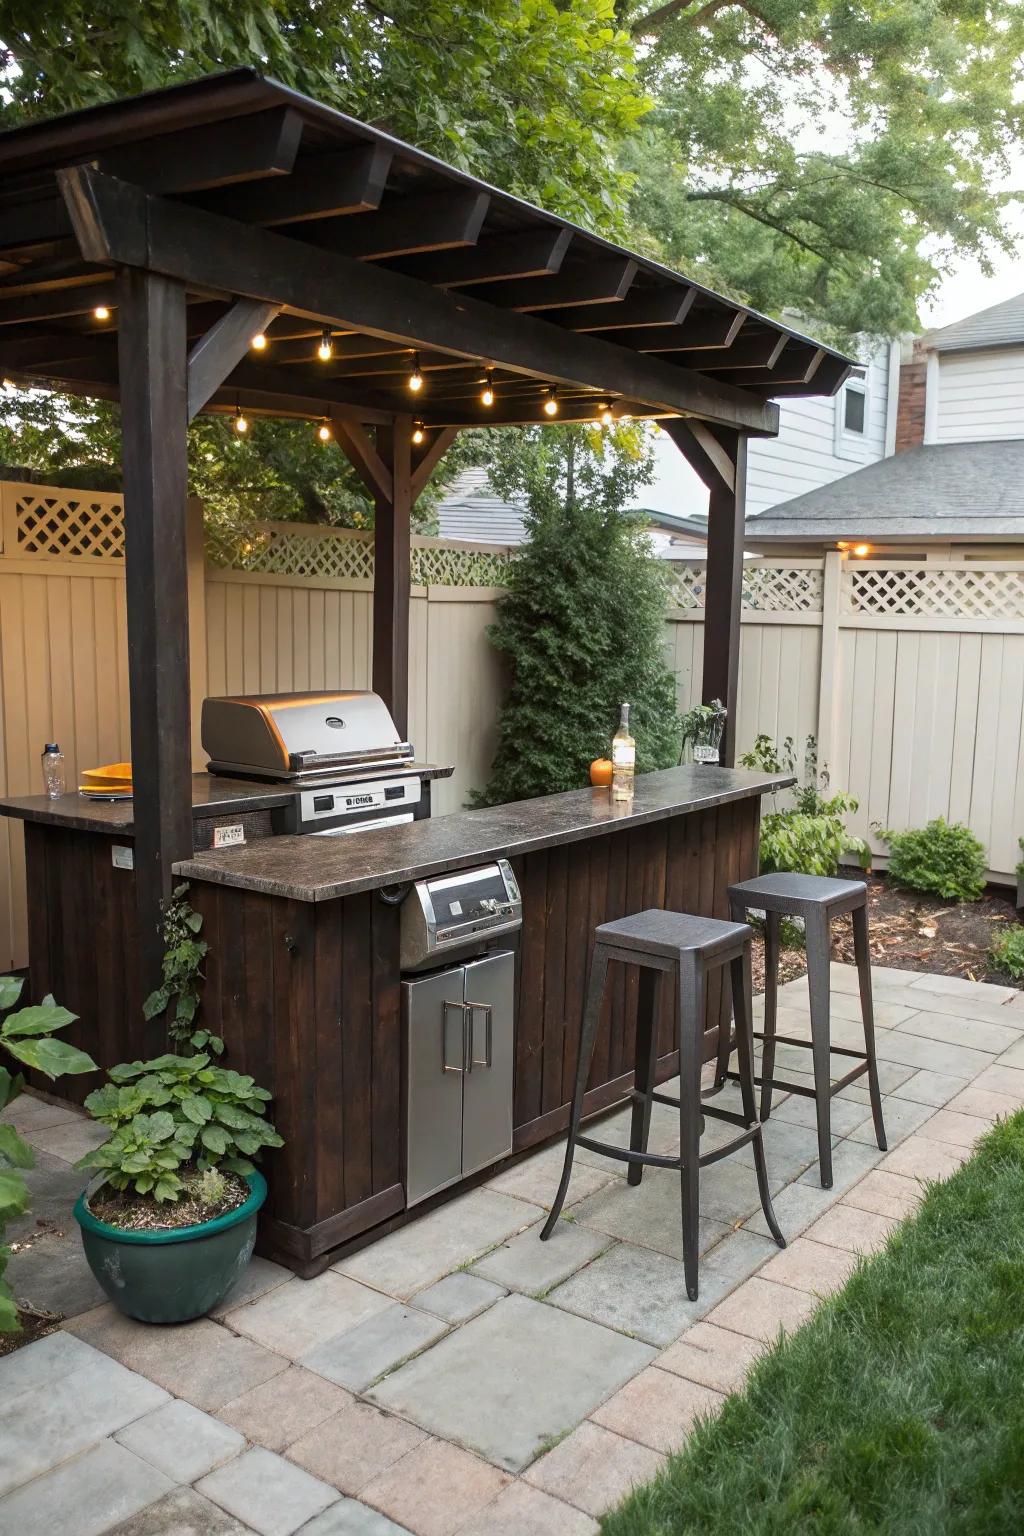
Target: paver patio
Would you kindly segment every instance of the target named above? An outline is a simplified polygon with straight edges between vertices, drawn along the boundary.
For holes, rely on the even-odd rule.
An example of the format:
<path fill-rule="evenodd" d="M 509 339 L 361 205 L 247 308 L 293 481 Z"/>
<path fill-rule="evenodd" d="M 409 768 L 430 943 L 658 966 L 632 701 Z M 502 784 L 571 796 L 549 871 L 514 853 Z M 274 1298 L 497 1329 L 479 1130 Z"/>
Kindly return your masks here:
<path fill-rule="evenodd" d="M 124 1319 L 103 1301 L 84 1263 L 69 1204 L 83 1181 L 69 1166 L 92 1131 L 73 1111 L 23 1097 L 9 1117 L 39 1149 L 32 1217 L 11 1234 L 23 1242 L 41 1217 L 45 1233 L 13 1258 L 9 1275 L 21 1300 L 65 1312 L 63 1329 L 0 1360 L 0 1536 L 55 1528 L 64 1536 L 293 1536 L 594 1536 L 598 1517 L 680 1445 L 696 1416 L 716 1409 L 779 1329 L 793 1329 L 918 1205 L 922 1180 L 951 1174 L 992 1120 L 1024 1105 L 1024 995 L 1010 989 L 905 971 L 875 970 L 879 1050 L 890 1151 L 877 1151 L 864 1084 L 853 1084 L 834 1100 L 834 1189 L 819 1187 L 811 1103 L 796 1096 L 778 1100 L 764 1134 L 776 1209 L 790 1245 L 781 1253 L 766 1236 L 748 1149 L 704 1174 L 700 1300 L 686 1301 L 678 1236 L 678 1179 L 666 1170 L 648 1169 L 639 1189 L 627 1187 L 623 1165 L 582 1153 L 564 1218 L 548 1245 L 539 1245 L 538 1224 L 555 1191 L 561 1152 L 550 1148 L 338 1265 L 311 1283 L 259 1259 L 214 1317 L 181 1327 L 153 1328 Z M 857 1041 L 855 971 L 835 965 L 833 1022 L 837 1039 Z M 808 1034 L 806 982 L 781 988 L 786 1033 Z M 675 1146 L 672 1120 L 657 1115 L 658 1150 Z M 807 1072 L 803 1052 L 781 1061 L 778 1070 Z M 612 1134 L 626 1134 L 621 1111 Z"/>

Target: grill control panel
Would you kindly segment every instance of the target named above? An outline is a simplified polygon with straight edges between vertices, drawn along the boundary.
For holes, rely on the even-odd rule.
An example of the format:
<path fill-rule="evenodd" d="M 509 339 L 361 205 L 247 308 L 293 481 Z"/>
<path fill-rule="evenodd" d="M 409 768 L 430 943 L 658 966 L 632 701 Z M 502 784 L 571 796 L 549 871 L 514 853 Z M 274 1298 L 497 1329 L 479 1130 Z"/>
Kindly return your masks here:
<path fill-rule="evenodd" d="M 500 859 L 491 864 L 415 882 L 402 907 L 401 966 L 407 972 L 428 969 L 447 960 L 480 950 L 492 936 L 506 934 L 522 927 L 522 902 L 515 876 L 507 860 Z"/>

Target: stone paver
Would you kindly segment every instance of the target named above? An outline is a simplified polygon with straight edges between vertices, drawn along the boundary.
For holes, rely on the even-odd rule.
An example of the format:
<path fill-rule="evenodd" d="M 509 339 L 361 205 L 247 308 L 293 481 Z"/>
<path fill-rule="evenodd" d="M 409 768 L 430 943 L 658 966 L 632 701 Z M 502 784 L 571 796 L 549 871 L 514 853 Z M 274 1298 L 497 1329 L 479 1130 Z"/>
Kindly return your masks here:
<path fill-rule="evenodd" d="M 938 1012 L 918 1012 L 899 1025 L 901 1032 L 955 1045 L 969 1044 L 972 1048 L 997 1054 L 1010 1048 L 1021 1039 L 1019 1028 L 971 1019 L 969 1023 L 954 1015 Z"/>
<path fill-rule="evenodd" d="M 428 1440 L 367 1487 L 362 1500 L 383 1512 L 418 1536 L 451 1536 L 497 1497 L 510 1480 L 508 1475 L 458 1447 L 444 1441 Z"/>
<path fill-rule="evenodd" d="M 296 1359 L 390 1306 L 388 1297 L 353 1280 L 329 1271 L 307 1282 L 293 1277 L 287 1284 L 275 1288 L 258 1300 L 227 1314 L 225 1320 L 230 1328 L 281 1354 Z"/>
<path fill-rule="evenodd" d="M 556 1306 L 658 1345 L 669 1344 L 699 1312 L 700 1304 L 687 1299 L 682 1261 L 649 1249 L 621 1243 L 552 1291 L 547 1299 Z M 713 1302 L 713 1295 L 705 1294 L 706 1310 Z"/>
<path fill-rule="evenodd" d="M 182 1400 L 171 1400 L 153 1412 L 133 1422 L 115 1436 L 117 1442 L 150 1463 L 176 1483 L 192 1483 L 245 1449 L 245 1437 L 235 1430 Z"/>
<path fill-rule="evenodd" d="M 460 1529 L 460 1536 L 598 1536 L 599 1530 L 597 1523 L 587 1515 L 543 1491 L 524 1482 L 511 1484 L 489 1505 Z"/>
<path fill-rule="evenodd" d="M 1008 1066 L 1020 1068 L 1024 1067 L 1024 1039 L 1019 1039 L 1013 1046 L 1002 1054 L 999 1061 Z"/>
<path fill-rule="evenodd" d="M 344 1497 L 302 1528 L 301 1536 L 410 1536 L 408 1528 L 397 1524 L 381 1513 L 354 1499 Z"/>
<path fill-rule="evenodd" d="M 966 1087 L 948 1100 L 945 1107 L 956 1113 L 975 1116 L 991 1124 L 998 1118 L 1008 1116 L 1014 1113 L 1017 1107 L 1012 1097 L 972 1085 Z"/>
<path fill-rule="evenodd" d="M 879 1060 L 890 1060 L 915 1068 L 925 1067 L 944 1075 L 971 1077 L 989 1065 L 993 1059 L 992 1054 L 963 1044 L 949 1044 L 910 1034 L 902 1029 L 879 1032 L 876 1041 L 876 1050 Z"/>
<path fill-rule="evenodd" d="M 288 1457 L 313 1475 L 351 1495 L 359 1494 L 363 1488 L 424 1441 L 425 1433 L 413 1425 L 372 1405 L 350 1397 L 340 1412 L 316 1426 L 289 1448 Z"/>
<path fill-rule="evenodd" d="M 78 1361 L 66 1374 L 39 1381 L 35 1386 L 19 1391 L 0 1408 L 0 1493 L 5 1493 L 82 1452 L 167 1401 L 167 1393 L 142 1376 L 132 1372 L 97 1351 L 89 1349 L 87 1358 L 68 1350 L 67 1357 Z M 46 1375 L 63 1352 L 52 1346 L 46 1351 L 39 1374 Z M 50 1343 L 46 1339 L 25 1347 L 25 1355 Z M 31 1376 L 31 1368 L 20 1373 L 23 1382 Z M 4 1378 L 3 1365 L 0 1361 L 0 1384 Z"/>
<path fill-rule="evenodd" d="M 474 1190 L 333 1266 L 336 1270 L 401 1300 L 408 1300 L 413 1293 L 472 1260 L 543 1216 L 543 1210 L 517 1198 L 485 1188 Z"/>
<path fill-rule="evenodd" d="M 251 1536 L 250 1530 L 225 1511 L 190 1488 L 178 1488 L 117 1525 L 109 1532 L 109 1536 Z M 64 1536 L 70 1536 L 65 1528 Z"/>
<path fill-rule="evenodd" d="M 548 1208 L 553 1202 L 560 1178 L 564 1159 L 564 1144 L 559 1143 L 502 1172 L 488 1182 L 486 1188 Z M 607 1160 L 602 1160 L 602 1168 L 594 1167 L 575 1157 L 572 1174 L 563 1209 L 568 1209 L 606 1185 L 615 1176 Z"/>
<path fill-rule="evenodd" d="M 854 1253 L 872 1254 L 884 1247 L 890 1234 L 899 1224 L 896 1219 L 845 1204 L 831 1208 L 807 1229 L 805 1236 L 809 1239 Z"/>
<path fill-rule="evenodd" d="M 763 1351 L 760 1342 L 702 1320 L 690 1328 L 658 1358 L 657 1366 L 721 1393 L 733 1392 L 741 1385 L 750 1367 Z"/>
<path fill-rule="evenodd" d="M 923 1128 L 922 1133 L 928 1140 L 970 1150 L 989 1127 L 988 1121 L 974 1115 L 961 1113 L 945 1107 L 937 1111 Z"/>
<path fill-rule="evenodd" d="M 890 1092 L 896 1097 L 912 1100 L 935 1107 L 941 1107 L 963 1090 L 969 1079 L 945 1075 L 923 1068 L 915 1071 L 899 1086 L 885 1091 Z"/>
<path fill-rule="evenodd" d="M 56 1232 L 48 1231 L 33 1236 L 31 1243 L 13 1254 L 6 1278 L 21 1301 L 36 1310 L 56 1312 L 65 1317 L 74 1317 L 103 1303 L 105 1294 L 89 1268 L 78 1231 L 65 1230 Z M 18 1240 L 18 1234 L 8 1232 L 11 1240 Z"/>
<path fill-rule="evenodd" d="M 429 1312 L 452 1324 L 464 1322 L 507 1294 L 505 1287 L 467 1271 L 457 1271 L 414 1295 L 412 1302 L 418 1309 Z"/>
<path fill-rule="evenodd" d="M 913 1214 L 923 1198 L 924 1191 L 916 1179 L 875 1168 L 844 1197 L 842 1203 L 884 1216 L 900 1219 Z M 898 1151 L 903 1153 L 908 1143 Z"/>
<path fill-rule="evenodd" d="M 969 1148 L 932 1140 L 926 1134 L 920 1133 L 909 1138 L 886 1157 L 880 1167 L 881 1171 L 929 1181 L 945 1179 L 957 1170 L 969 1155 Z"/>
<path fill-rule="evenodd" d="M 97 1352 L 88 1344 L 66 1331 L 60 1331 L 46 1336 L 4 1357 L 0 1366 L 0 1375 L 4 1409 L 10 1408 L 19 1395 L 60 1381 L 72 1372 L 97 1362 Z"/>
<path fill-rule="evenodd" d="M 648 1346 L 550 1306 L 512 1294 L 389 1377 L 370 1393 L 374 1401 L 405 1415 L 427 1429 L 475 1450 L 499 1466 L 516 1472 L 533 1460 L 546 1441 L 574 1427 L 601 1401 L 653 1358 L 655 1352 Z M 501 1414 L 493 1412 L 494 1390 L 500 1382 Z"/>
<path fill-rule="evenodd" d="M 281 1452 L 316 1426 L 339 1412 L 350 1400 L 350 1394 L 320 1375 L 297 1366 L 291 1366 L 283 1372 L 220 1407 L 217 1416 L 245 1435 L 247 1439 L 274 1451 Z"/>
<path fill-rule="evenodd" d="M 102 1440 L 83 1454 L 65 1462 L 0 1499 L 0 1536 L 26 1536 L 30 1533 L 61 1533 L 65 1536 L 96 1536 L 169 1493 L 174 1485 L 150 1464 L 110 1440 Z"/>
<path fill-rule="evenodd" d="M 1012 1065 L 1004 1064 L 1009 1053 L 1005 1053 L 1004 1058 L 982 1071 L 975 1080 L 974 1086 L 1001 1093 L 1005 1096 L 1012 1099 L 1016 1108 L 1024 1107 L 1024 1070 Z"/>
<path fill-rule="evenodd" d="M 725 1399 L 723 1395 L 697 1383 L 652 1366 L 635 1377 L 591 1415 L 594 1422 L 624 1437 L 635 1440 L 659 1452 L 666 1453 L 679 1449 L 697 1418 L 715 1413 Z"/>
<path fill-rule="evenodd" d="M 197 1491 L 264 1536 L 289 1536 L 338 1499 L 337 1491 L 280 1457 L 262 1448 L 254 1448 L 205 1477 L 196 1485 Z"/>
<path fill-rule="evenodd" d="M 817 1121 L 816 1105 L 813 1099 L 793 1094 L 777 1105 L 773 1104 L 771 1117 L 816 1129 Z M 831 1106 L 831 1128 L 834 1136 L 846 1136 L 864 1121 L 864 1113 L 862 1103 L 834 1097 Z M 781 1068 L 777 1066 L 776 1070 L 781 1073 Z"/>
<path fill-rule="evenodd" d="M 559 1221 L 549 1240 L 540 1242 L 541 1223 L 530 1228 L 495 1249 L 476 1265 L 473 1272 L 507 1288 L 533 1295 L 543 1294 L 592 1260 L 609 1246 L 611 1239 L 606 1235 L 593 1232 L 576 1222 Z"/>
<path fill-rule="evenodd" d="M 664 1464 L 664 1456 L 649 1447 L 615 1433 L 592 1421 L 585 1421 L 571 1434 L 527 1469 L 524 1475 L 526 1481 L 595 1517 L 617 1505 L 633 1488 L 652 1479 Z"/>
<path fill-rule="evenodd" d="M 748 1280 L 715 1308 L 708 1316 L 711 1323 L 770 1343 L 781 1330 L 788 1334 L 809 1318 L 816 1306 L 815 1299 L 808 1293 L 755 1276 Z"/>
<path fill-rule="evenodd" d="M 205 1318 L 185 1325 L 151 1327 L 124 1316 L 108 1304 L 71 1321 L 70 1331 L 180 1397 L 209 1412 L 287 1368 L 287 1360 Z"/>
<path fill-rule="evenodd" d="M 247 1303 L 254 1301 L 271 1290 L 294 1279 L 292 1272 L 285 1267 L 255 1254 L 239 1278 L 219 1304 L 209 1315 L 218 1319 Z"/>
<path fill-rule="evenodd" d="M 853 1253 L 815 1241 L 804 1236 L 796 1238 L 786 1249 L 779 1252 L 759 1273 L 764 1280 L 777 1282 L 817 1296 L 824 1296 L 841 1288 L 856 1265 L 857 1259 Z"/>
<path fill-rule="evenodd" d="M 41 1130 L 71 1121 L 81 1121 L 81 1114 L 66 1104 L 54 1104 L 35 1096 L 32 1090 L 28 1090 L 6 1107 L 0 1115 L 0 1123 L 12 1124 L 22 1136 L 31 1135 L 35 1146 L 37 1133 Z"/>
<path fill-rule="evenodd" d="M 648 1168 L 639 1186 L 629 1186 L 624 1179 L 613 1179 L 600 1191 L 579 1203 L 573 1213 L 575 1223 L 678 1259 L 682 1259 L 682 1251 L 679 1174 L 668 1170 Z M 702 1214 L 699 1226 L 699 1246 L 703 1253 L 730 1230 L 726 1223 L 710 1218 L 702 1203 Z"/>
<path fill-rule="evenodd" d="M 391 1302 L 385 1309 L 374 1314 L 349 1331 L 318 1346 L 301 1360 L 304 1366 L 353 1391 L 362 1391 L 381 1376 L 441 1337 L 447 1330 L 445 1322 L 433 1315 Z"/>
<path fill-rule="evenodd" d="M 935 1108 L 927 1103 L 890 1096 L 885 1099 L 883 1106 L 883 1120 L 888 1147 L 892 1149 L 908 1136 L 926 1124 L 935 1113 Z M 850 1140 L 873 1146 L 877 1145 L 872 1115 L 869 1111 L 858 1125 L 848 1133 Z"/>
<path fill-rule="evenodd" d="M 936 973 L 916 972 L 911 984 L 915 991 L 926 993 L 933 992 L 953 996 L 962 1004 L 964 1013 L 970 1015 L 970 1003 L 992 1002 L 1003 1003 L 1013 1000 L 1018 994 L 1016 988 L 986 983 L 973 982 L 964 978 Z"/>
<path fill-rule="evenodd" d="M 89 1119 L 77 1115 L 73 1118 L 33 1131 L 32 1138 L 33 1144 L 68 1164 L 73 1164 L 107 1139 L 110 1133 L 108 1129 Z"/>

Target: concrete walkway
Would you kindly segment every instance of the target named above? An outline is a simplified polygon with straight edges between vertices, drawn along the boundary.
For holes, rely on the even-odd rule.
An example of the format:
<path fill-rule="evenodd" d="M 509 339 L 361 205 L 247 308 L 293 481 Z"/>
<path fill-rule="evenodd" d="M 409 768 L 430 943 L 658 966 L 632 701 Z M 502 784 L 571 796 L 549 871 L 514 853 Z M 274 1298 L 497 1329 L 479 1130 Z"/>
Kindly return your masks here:
<path fill-rule="evenodd" d="M 0 1536 L 59 1529 L 61 1536 L 293 1536 L 594 1536 L 598 1517 L 682 1443 L 697 1414 L 714 1412 L 768 1342 L 799 1325 L 921 1199 L 921 1181 L 952 1173 L 993 1119 L 1024 1105 L 1024 995 L 1014 990 L 914 972 L 874 971 L 889 1154 L 875 1147 L 866 1090 L 858 1083 L 834 1100 L 834 1189 L 820 1189 L 812 1103 L 795 1095 L 778 1101 L 765 1133 L 775 1206 L 790 1246 L 781 1253 L 765 1234 L 749 1149 L 703 1172 L 700 1300 L 684 1299 L 676 1174 L 649 1168 L 639 1189 L 626 1186 L 623 1165 L 581 1152 L 561 1229 L 543 1246 L 536 1235 L 557 1183 L 561 1149 L 548 1149 L 306 1283 L 259 1259 L 215 1317 L 168 1329 L 136 1324 L 102 1301 L 82 1258 L 69 1207 L 84 1178 L 69 1167 L 95 1132 L 79 1116 L 25 1098 L 10 1114 L 40 1151 L 35 1209 L 45 1233 L 13 1259 L 9 1275 L 20 1298 L 66 1312 L 64 1328 L 0 1361 Z M 836 1044 L 860 1044 L 855 972 L 834 965 L 833 1020 Z M 808 1036 L 807 983 L 798 980 L 781 989 L 780 1032 Z M 673 1111 L 657 1106 L 652 1125 L 652 1150 L 674 1150 L 679 1134 Z M 792 1047 L 779 1047 L 777 1070 L 805 1073 L 810 1057 Z M 628 1138 L 623 1112 L 605 1121 L 601 1134 Z M 729 1134 L 712 1121 L 707 1138 Z"/>

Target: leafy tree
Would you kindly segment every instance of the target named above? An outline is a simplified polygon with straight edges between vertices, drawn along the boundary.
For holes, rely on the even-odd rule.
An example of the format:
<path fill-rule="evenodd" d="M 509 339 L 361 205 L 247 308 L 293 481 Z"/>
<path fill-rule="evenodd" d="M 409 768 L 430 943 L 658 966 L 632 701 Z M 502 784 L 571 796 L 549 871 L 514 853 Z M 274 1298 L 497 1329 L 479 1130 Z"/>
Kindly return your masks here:
<path fill-rule="evenodd" d="M 641 77 L 658 104 L 628 143 L 624 165 L 638 175 L 632 210 L 637 227 L 664 258 L 771 313 L 796 310 L 841 338 L 860 332 L 890 334 L 917 327 L 917 304 L 957 257 L 1011 249 L 1003 220 L 1005 200 L 990 189 L 1009 171 L 1009 156 L 1021 138 L 1024 66 L 1024 12 L 1015 0 L 993 0 L 985 6 L 921 0 L 622 0 L 616 10 L 637 41 Z"/>
<path fill-rule="evenodd" d="M 631 729 L 636 739 L 638 772 L 669 766 L 679 760 L 680 738 L 674 676 L 664 662 L 663 641 L 667 588 L 663 566 L 653 554 L 636 516 L 622 509 L 652 477 L 652 455 L 647 430 L 631 425 L 603 433 L 599 427 L 568 426 L 509 430 L 499 438 L 489 476 L 496 493 L 525 501 L 529 540 L 513 567 L 490 640 L 510 663 L 511 679 L 498 728 L 498 747 L 488 784 L 474 799 L 478 804 L 492 804 L 583 786 L 591 759 L 607 754 L 623 700 L 632 703 Z"/>

